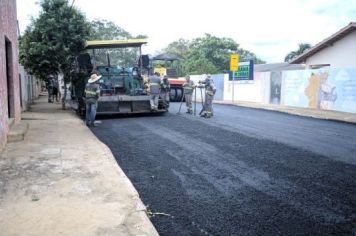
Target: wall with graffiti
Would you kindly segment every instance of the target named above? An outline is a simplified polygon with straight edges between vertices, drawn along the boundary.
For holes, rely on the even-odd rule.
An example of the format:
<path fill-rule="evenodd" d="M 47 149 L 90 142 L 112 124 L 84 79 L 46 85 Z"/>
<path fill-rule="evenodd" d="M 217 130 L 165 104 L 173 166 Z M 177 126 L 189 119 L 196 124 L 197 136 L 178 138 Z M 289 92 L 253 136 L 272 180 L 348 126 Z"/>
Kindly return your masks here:
<path fill-rule="evenodd" d="M 356 68 L 344 68 L 342 69 L 332 69 L 329 71 L 329 75 L 321 85 L 319 95 L 319 108 L 321 109 L 332 110 L 356 113 Z"/>
<path fill-rule="evenodd" d="M 270 98 L 269 102 L 272 104 L 280 104 L 281 102 L 281 92 L 282 76 L 282 72 L 280 71 L 272 71 L 270 75 Z"/>
<path fill-rule="evenodd" d="M 282 83 L 281 87 L 282 93 L 282 105 L 311 108 L 326 110 L 331 110 L 347 112 L 356 112 L 356 68 L 342 68 L 334 69 L 325 68 L 321 69 L 290 71 L 282 71 Z"/>
<path fill-rule="evenodd" d="M 229 81 L 229 74 L 211 75 L 217 87 L 216 101 L 237 102 L 250 102 L 270 104 L 276 104 L 299 107 L 327 110 L 331 110 L 356 113 L 356 68 L 332 68 L 327 67 L 323 68 L 310 70 L 295 70 L 263 72 L 254 72 L 254 80 L 244 81 Z M 204 91 L 196 90 L 197 101 L 201 101 L 201 93 L 204 97 Z M 190 76 L 193 81 L 197 82 L 202 79 L 203 75 Z"/>
<path fill-rule="evenodd" d="M 307 95 L 306 88 L 309 87 L 309 79 L 311 75 L 311 71 L 305 70 L 298 70 L 296 71 L 282 71 L 281 96 L 281 103 L 284 105 L 291 106 L 304 107 L 308 107 L 309 101 L 314 99 L 312 98 L 309 99 Z M 316 90 L 315 93 L 316 95 Z"/>

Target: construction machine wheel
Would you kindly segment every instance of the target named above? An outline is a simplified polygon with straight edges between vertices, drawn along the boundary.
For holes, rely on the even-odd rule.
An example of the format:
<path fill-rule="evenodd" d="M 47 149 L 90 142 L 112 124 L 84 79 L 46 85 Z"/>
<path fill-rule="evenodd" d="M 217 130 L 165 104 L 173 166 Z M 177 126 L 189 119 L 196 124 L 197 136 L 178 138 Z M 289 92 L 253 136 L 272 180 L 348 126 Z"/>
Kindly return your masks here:
<path fill-rule="evenodd" d="M 183 97 L 183 89 L 181 88 L 176 88 L 176 95 L 177 93 L 176 97 L 176 101 L 181 101 Z"/>
<path fill-rule="evenodd" d="M 176 101 L 176 97 L 177 91 L 176 93 L 176 88 L 171 88 L 170 91 L 170 95 L 169 93 L 170 99 L 171 102 L 175 102 Z"/>

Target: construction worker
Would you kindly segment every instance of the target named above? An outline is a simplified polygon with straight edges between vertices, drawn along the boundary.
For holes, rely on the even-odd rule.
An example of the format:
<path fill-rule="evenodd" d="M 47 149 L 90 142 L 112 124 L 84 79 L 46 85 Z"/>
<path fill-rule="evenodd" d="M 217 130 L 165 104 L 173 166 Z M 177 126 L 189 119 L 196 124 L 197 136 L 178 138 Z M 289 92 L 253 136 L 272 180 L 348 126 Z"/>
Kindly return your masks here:
<path fill-rule="evenodd" d="M 53 103 L 55 99 L 57 103 L 58 102 L 59 102 L 58 96 L 59 94 L 59 89 L 58 80 L 56 77 L 54 80 L 52 92 L 53 92 L 52 94 L 53 100 L 52 98 Z"/>
<path fill-rule="evenodd" d="M 85 87 L 85 93 L 86 113 L 86 125 L 90 127 L 91 126 L 95 126 L 94 122 L 95 122 L 96 113 L 97 107 L 97 102 L 99 98 L 100 94 L 100 85 L 96 82 L 101 78 L 101 74 L 99 77 L 96 73 L 93 73 L 90 77 Z"/>
<path fill-rule="evenodd" d="M 168 109 L 169 105 L 169 101 L 170 99 L 169 95 L 170 91 L 170 85 L 167 74 L 166 76 L 165 74 L 161 82 L 161 87 L 160 96 L 166 109 Z"/>
<path fill-rule="evenodd" d="M 151 111 L 157 111 L 158 109 L 158 102 L 160 94 L 160 82 L 161 84 L 160 74 L 157 72 L 155 72 L 153 76 L 150 76 L 148 80 L 149 84 L 150 92 L 150 101 Z"/>
<path fill-rule="evenodd" d="M 205 85 L 205 99 L 202 112 L 200 113 L 201 117 L 210 118 L 212 115 L 213 117 L 212 103 L 214 96 L 216 92 L 216 88 L 214 84 L 210 74 L 209 74 L 205 76 L 205 80 L 201 82 L 199 82 Z"/>
<path fill-rule="evenodd" d="M 187 112 L 185 113 L 192 114 L 192 95 L 195 88 L 194 82 L 190 80 L 190 76 L 188 75 L 185 77 L 186 81 L 183 85 L 184 95 L 186 104 Z"/>
<path fill-rule="evenodd" d="M 150 93 L 149 79 L 150 78 L 146 75 L 141 76 L 143 77 L 143 84 L 144 92 L 149 95 Z"/>

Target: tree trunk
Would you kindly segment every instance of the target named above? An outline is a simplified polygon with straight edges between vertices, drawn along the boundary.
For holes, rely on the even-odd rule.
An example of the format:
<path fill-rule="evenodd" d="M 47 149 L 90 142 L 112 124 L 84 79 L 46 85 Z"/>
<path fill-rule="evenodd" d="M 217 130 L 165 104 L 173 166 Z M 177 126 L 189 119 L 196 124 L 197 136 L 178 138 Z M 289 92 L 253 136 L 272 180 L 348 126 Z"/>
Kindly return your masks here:
<path fill-rule="evenodd" d="M 62 100 L 62 109 L 65 110 L 66 110 L 66 103 L 67 91 L 67 87 L 65 79 L 64 80 L 64 94 Z"/>

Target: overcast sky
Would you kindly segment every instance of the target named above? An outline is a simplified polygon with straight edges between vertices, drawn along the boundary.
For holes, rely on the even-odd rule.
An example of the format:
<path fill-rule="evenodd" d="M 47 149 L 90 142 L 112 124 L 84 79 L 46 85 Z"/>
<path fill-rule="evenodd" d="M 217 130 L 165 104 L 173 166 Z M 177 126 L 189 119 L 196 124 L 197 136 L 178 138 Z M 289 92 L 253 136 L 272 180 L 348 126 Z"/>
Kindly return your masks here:
<path fill-rule="evenodd" d="M 242 48 L 252 51 L 260 58 L 270 63 L 283 61 L 286 54 L 298 48 L 298 43 L 309 43 L 314 45 L 333 34 L 351 22 L 356 22 L 356 0 L 247 0 L 243 1 L 237 0 L 111 0 L 75 0 L 74 5 L 84 13 L 89 20 L 98 19 L 104 19 L 112 21 L 133 35 L 143 34 L 148 36 L 148 45 L 142 50 L 146 53 L 154 54 L 172 42 L 180 38 L 189 39 L 200 37 L 207 33 L 220 37 L 229 37 L 236 41 Z M 18 17 L 21 33 L 30 22 L 31 17 L 37 18 L 40 10 L 37 0 L 17 0 Z"/>

